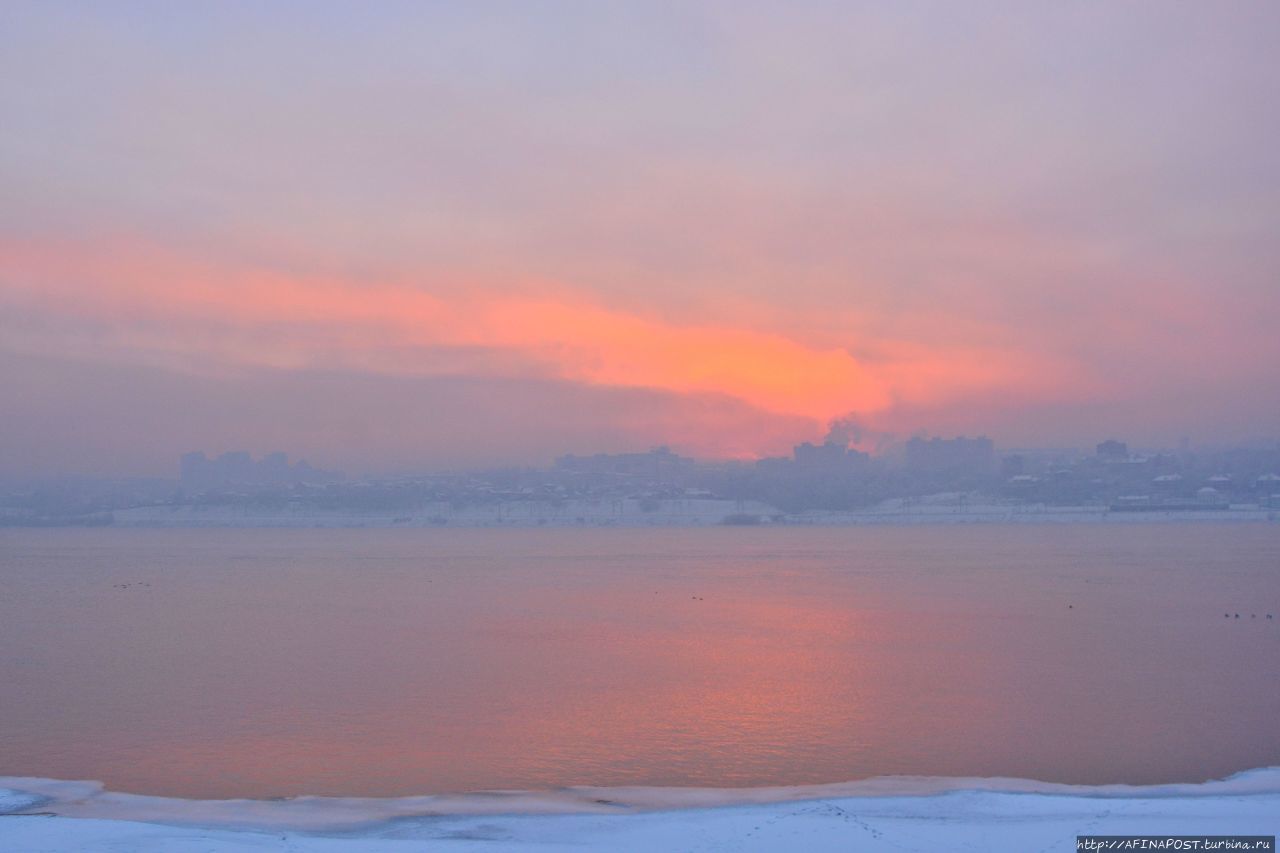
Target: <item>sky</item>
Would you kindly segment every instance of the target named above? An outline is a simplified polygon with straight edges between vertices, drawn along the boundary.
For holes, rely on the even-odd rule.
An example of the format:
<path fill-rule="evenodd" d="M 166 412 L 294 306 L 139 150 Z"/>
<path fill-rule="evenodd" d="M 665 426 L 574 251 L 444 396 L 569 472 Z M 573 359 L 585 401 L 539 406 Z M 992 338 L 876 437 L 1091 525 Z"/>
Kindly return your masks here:
<path fill-rule="evenodd" d="M 640 450 L 662 444 L 702 457 L 753 459 L 823 436 L 832 419 L 850 418 L 869 436 L 988 434 L 1002 447 L 1087 446 L 1111 436 L 1150 446 L 1280 438 L 1280 144 L 1280 5 L 1273 2 L 772 2 L 55 3 L 8 1 L 0 11 L 0 475 L 173 475 L 181 451 L 284 450 L 323 466 L 370 473 L 549 462 L 557 453 Z"/>

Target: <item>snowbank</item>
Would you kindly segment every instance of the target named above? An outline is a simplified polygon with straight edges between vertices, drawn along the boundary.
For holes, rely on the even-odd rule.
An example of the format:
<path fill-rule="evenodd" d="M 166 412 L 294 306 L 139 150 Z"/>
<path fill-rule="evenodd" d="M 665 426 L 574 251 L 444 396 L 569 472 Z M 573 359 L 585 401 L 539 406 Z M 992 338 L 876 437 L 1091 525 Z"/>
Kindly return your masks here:
<path fill-rule="evenodd" d="M 1280 515 L 1276 510 L 1257 507 L 1237 507 L 1221 510 L 1180 510 L 1133 512 L 1110 511 L 1106 506 L 1058 506 L 982 503 L 949 494 L 911 500 L 892 500 L 863 510 L 839 511 L 812 510 L 789 514 L 761 502 L 708 499 L 663 500 L 645 509 L 638 500 L 569 501 L 558 505 L 536 501 L 517 501 L 458 509 L 437 502 L 412 509 L 390 510 L 320 509 L 312 507 L 196 506 L 188 505 L 139 507 L 114 511 L 111 522 L 118 527 L 319 527 L 323 528 L 472 527 L 692 527 L 744 523 L 826 526 L 983 524 L 1154 523 L 1275 521 Z"/>
<path fill-rule="evenodd" d="M 851 850 L 935 851 L 952 849 L 1073 851 L 1076 834 L 1228 834 L 1275 835 L 1280 829 L 1280 768 L 1265 768 L 1206 783 L 1152 786 L 1069 786 L 1010 779 L 883 778 L 837 785 L 752 789 L 573 788 L 546 792 L 502 792 L 383 799 L 302 797 L 285 800 L 192 801 L 106 792 L 98 783 L 0 777 L 0 849 L 28 851 L 127 850 L 287 851 L 536 850 Z"/>

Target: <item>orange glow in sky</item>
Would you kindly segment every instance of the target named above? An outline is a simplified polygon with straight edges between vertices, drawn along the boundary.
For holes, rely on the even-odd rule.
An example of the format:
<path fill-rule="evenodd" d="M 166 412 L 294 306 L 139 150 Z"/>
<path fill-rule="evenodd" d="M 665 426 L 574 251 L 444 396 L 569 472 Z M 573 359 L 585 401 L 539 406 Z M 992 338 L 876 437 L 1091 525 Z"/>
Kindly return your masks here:
<path fill-rule="evenodd" d="M 304 453 L 335 468 L 388 471 L 495 464 L 542 464 L 560 453 L 641 450 L 660 444 L 703 457 L 774 455 L 823 437 L 836 417 L 864 425 L 862 449 L 890 449 L 913 435 L 987 434 L 999 447 L 1087 447 L 1113 436 L 1143 447 L 1270 442 L 1280 426 L 1273 365 L 1280 363 L 1277 153 L 1280 4 L 1249 2 L 1152 8 L 1139 4 L 917 8 L 911 4 L 822 4 L 780 12 L 766 4 L 572 4 L 515 16 L 482 4 L 394 4 L 296 14 L 269 4 L 207 4 L 159 17 L 146 7 L 0 4 L 0 394 L 22 400 L 0 445 L 0 475 L 56 468 L 170 473 L 175 455 L 194 448 Z M 90 418 L 100 427 L 90 445 L 69 426 Z"/>
<path fill-rule="evenodd" d="M 558 286 L 549 298 L 496 291 L 490 286 L 444 287 L 437 295 L 407 284 L 360 283 L 328 278 L 302 278 L 259 269 L 227 269 L 152 248 L 117 242 L 108 249 L 95 246 L 0 245 L 0 260 L 17 274 L 14 292 L 27 307 L 75 315 L 104 324 L 107 336 L 139 358 L 164 353 L 289 368 L 337 363 L 392 373 L 446 373 L 458 359 L 441 359 L 441 350 L 460 352 L 469 370 L 486 374 L 531 373 L 591 384 L 728 396 L 768 412 L 825 421 L 854 411 L 872 415 L 902 401 L 932 402 L 963 390 L 1009 388 L 1028 380 L 996 352 L 940 346 L 933 350 L 880 341 L 896 357 L 873 363 L 862 362 L 846 349 L 816 346 L 768 329 L 674 323 L 601 305 Z"/>

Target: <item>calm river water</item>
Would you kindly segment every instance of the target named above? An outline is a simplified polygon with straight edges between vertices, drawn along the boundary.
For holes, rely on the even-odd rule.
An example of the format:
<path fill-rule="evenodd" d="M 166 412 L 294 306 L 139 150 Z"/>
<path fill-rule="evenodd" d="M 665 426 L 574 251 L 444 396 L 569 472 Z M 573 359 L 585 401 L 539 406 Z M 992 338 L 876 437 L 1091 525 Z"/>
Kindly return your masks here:
<path fill-rule="evenodd" d="M 632 530 L 0 530 L 0 774 L 99 779 L 113 789 L 180 796 L 387 795 L 579 784 L 741 786 L 832 782 L 886 774 L 1008 776 L 1077 783 L 1198 781 L 1280 761 L 1280 524 L 1200 524 Z"/>

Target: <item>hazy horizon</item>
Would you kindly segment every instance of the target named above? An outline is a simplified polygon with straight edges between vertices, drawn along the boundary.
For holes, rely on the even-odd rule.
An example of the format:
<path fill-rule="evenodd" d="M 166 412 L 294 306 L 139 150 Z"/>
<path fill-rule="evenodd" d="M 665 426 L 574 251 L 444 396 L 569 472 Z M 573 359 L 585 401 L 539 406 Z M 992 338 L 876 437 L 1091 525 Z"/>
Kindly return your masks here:
<path fill-rule="evenodd" d="M 1280 6 L 1273 4 L 800 4 L 544 4 L 535 16 L 508 4 L 252 5 L 13 3 L 0 8 L 0 399 L 0 478 L 61 474 L 171 476 L 182 451 L 277 450 L 350 473 L 545 463 L 561 453 L 632 451 L 663 444 L 695 457 L 754 458 L 820 439 L 832 419 L 853 416 L 872 435 L 989 435 L 1000 447 L 1089 446 L 1108 437 L 1143 446 L 1275 440 L 1280 435 L 1278 227 Z"/>
<path fill-rule="evenodd" d="M 305 464 L 326 475 L 333 474 L 341 481 L 369 479 L 373 480 L 477 474 L 494 474 L 514 470 L 554 471 L 561 459 L 600 457 L 619 459 L 672 450 L 668 444 L 616 446 L 616 439 L 607 450 L 595 445 L 570 447 L 554 455 L 507 460 L 495 459 L 381 467 L 342 467 L 327 456 L 306 456 L 283 446 L 247 446 L 219 445 L 187 448 L 167 461 L 160 460 L 154 469 L 75 469 L 50 466 L 27 473 L 0 472 L 0 485 L 9 486 L 67 481 L 182 480 L 181 464 L 186 454 L 202 454 L 209 462 L 245 453 L 254 464 L 281 454 L 290 465 Z M 1204 455 L 1207 462 L 1226 453 L 1241 451 L 1280 451 L 1280 439 L 1258 438 L 1250 441 L 1190 443 L 1184 439 L 1175 444 L 1145 445 L 1125 442 L 1132 460 L 1172 458 L 1187 454 Z M 994 445 L 995 459 L 1030 456 L 1043 464 L 1056 459 L 1065 463 L 1093 459 L 1098 444 L 1117 439 L 1108 436 L 1084 446 L 1037 443 L 1018 446 Z M 913 439 L 983 439 L 989 436 L 979 431 L 967 436 L 939 436 L 922 429 L 910 435 L 877 435 L 878 445 L 863 444 L 868 458 L 895 468 L 903 467 L 906 444 Z M 689 456 L 671 451 L 702 466 L 740 465 L 750 467 L 757 463 L 781 460 L 791 463 L 795 450 L 802 444 L 821 445 L 827 436 L 807 436 L 773 455 L 759 454 L 747 457 L 699 454 Z M 855 451 L 860 444 L 851 441 L 847 447 Z M 301 477 L 288 483 L 305 482 Z"/>

